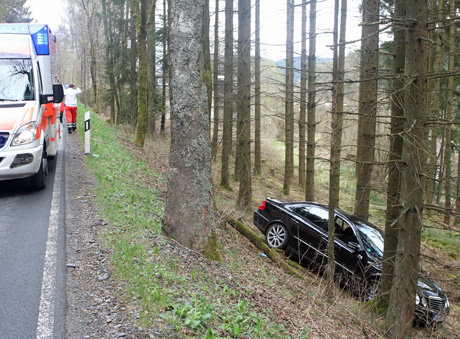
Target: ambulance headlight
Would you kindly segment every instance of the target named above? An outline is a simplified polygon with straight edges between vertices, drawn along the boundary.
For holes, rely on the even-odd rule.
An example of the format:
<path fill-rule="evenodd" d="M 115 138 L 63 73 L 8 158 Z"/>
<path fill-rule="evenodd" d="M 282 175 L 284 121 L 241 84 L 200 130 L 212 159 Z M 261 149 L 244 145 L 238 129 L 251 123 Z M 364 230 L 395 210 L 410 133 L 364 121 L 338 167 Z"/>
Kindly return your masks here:
<path fill-rule="evenodd" d="M 35 141 L 37 130 L 37 129 L 34 124 L 35 123 L 28 123 L 20 128 L 14 137 L 12 142 L 12 146 L 18 146 L 27 144 L 31 143 Z"/>

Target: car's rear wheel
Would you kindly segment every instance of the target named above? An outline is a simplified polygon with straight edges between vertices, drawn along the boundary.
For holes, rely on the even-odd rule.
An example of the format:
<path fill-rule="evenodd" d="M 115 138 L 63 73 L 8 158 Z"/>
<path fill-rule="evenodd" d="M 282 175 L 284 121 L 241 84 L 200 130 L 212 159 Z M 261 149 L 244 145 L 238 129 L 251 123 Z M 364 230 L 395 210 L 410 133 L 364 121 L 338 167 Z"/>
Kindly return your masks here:
<path fill-rule="evenodd" d="M 268 229 L 266 233 L 266 240 L 268 245 L 272 248 L 284 249 L 286 247 L 288 240 L 288 232 L 285 226 L 279 223 L 276 223 L 271 225 Z"/>

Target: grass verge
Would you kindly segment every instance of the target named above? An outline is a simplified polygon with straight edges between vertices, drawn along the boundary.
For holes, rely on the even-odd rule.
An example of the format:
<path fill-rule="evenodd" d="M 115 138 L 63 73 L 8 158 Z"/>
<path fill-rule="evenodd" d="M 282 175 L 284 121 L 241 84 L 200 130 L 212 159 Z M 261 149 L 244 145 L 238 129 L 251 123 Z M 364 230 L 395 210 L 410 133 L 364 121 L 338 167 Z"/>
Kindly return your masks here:
<path fill-rule="evenodd" d="M 128 302 L 136 305 L 139 324 L 145 327 L 158 326 L 158 322 L 165 324 L 163 329 L 187 336 L 213 338 L 228 337 L 273 338 L 288 338 L 283 325 L 274 321 L 269 309 L 255 308 L 246 298 L 246 294 L 224 281 L 220 281 L 218 276 L 207 270 L 191 270 L 183 269 L 180 257 L 163 254 L 169 240 L 161 236 L 161 220 L 163 213 L 163 203 L 160 198 L 161 194 L 152 183 L 157 182 L 164 183 L 165 179 L 159 174 L 154 172 L 144 161 L 138 159 L 129 149 L 123 146 L 124 138 L 119 131 L 106 123 L 97 114 L 91 114 L 91 153 L 87 158 L 88 166 L 98 180 L 96 192 L 101 209 L 100 216 L 110 220 L 110 230 L 102 235 L 103 240 L 112 253 L 110 261 L 115 279 L 123 288 Z M 79 114 L 78 129 L 83 130 L 83 114 Z M 307 337 L 309 332 L 307 327 L 303 332 L 295 336 Z"/>

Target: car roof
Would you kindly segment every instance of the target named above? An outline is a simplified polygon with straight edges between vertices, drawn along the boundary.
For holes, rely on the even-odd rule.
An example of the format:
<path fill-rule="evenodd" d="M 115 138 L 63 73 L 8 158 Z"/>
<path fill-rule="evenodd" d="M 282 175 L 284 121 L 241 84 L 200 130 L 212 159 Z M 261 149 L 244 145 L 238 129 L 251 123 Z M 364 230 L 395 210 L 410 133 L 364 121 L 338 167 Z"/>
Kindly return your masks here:
<path fill-rule="evenodd" d="M 377 230 L 383 234 L 383 232 L 380 228 L 369 221 L 362 218 L 358 216 L 345 211 L 339 208 L 335 209 L 336 214 L 340 215 L 348 219 L 355 224 L 360 224 L 358 225 L 369 227 L 373 229 Z M 276 201 L 279 203 L 285 206 L 296 205 L 314 206 L 324 208 L 324 209 L 329 210 L 328 206 L 324 204 L 308 201 L 298 201 L 288 202 Z"/>

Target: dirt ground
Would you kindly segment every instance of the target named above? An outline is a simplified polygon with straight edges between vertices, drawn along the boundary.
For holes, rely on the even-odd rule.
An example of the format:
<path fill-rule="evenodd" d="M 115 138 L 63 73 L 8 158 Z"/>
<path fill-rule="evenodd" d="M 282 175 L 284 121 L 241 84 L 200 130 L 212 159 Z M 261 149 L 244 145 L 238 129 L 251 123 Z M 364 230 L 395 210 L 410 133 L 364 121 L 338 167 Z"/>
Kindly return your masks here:
<path fill-rule="evenodd" d="M 99 236 L 110 227 L 109 222 L 97 216 L 98 207 L 93 190 L 97 181 L 86 168 L 80 136 L 75 133 L 68 136 L 65 161 L 66 175 L 67 283 L 67 338 L 178 338 L 187 337 L 186 333 L 175 333 L 160 317 L 153 328 L 142 328 L 136 324 L 139 314 L 135 302 L 126 302 L 121 288 L 112 277 L 109 260 L 110 249 L 105 248 Z M 171 242 L 161 247 L 163 255 L 183 258 L 180 266 L 183 271 L 208 270 L 239 291 L 246 291 L 248 300 L 257 307 L 273 309 L 273 315 L 285 326 L 287 333 L 294 334 L 307 324 L 310 330 L 307 338 L 381 338 L 382 334 L 366 307 L 340 288 L 333 296 L 325 292 L 321 278 L 305 270 L 306 281 L 290 277 L 266 257 L 221 218 L 218 230 L 219 240 L 222 244 L 225 265 L 210 262 L 198 254 Z M 166 178 L 168 156 L 166 146 L 154 147 L 152 141 L 141 150 L 125 140 L 121 140 L 125 147 L 129 147 Z M 459 312 L 454 310 L 445 323 L 446 330 L 415 329 L 413 338 L 460 338 Z M 239 214 L 234 208 L 235 192 L 222 192 L 216 187 L 216 200 L 222 213 Z M 235 215 L 251 226 L 250 213 Z M 254 201 L 270 191 L 270 187 L 260 188 Z M 453 261 L 451 269 L 458 269 L 458 262 Z M 166 187 L 159 187 L 160 192 Z"/>

